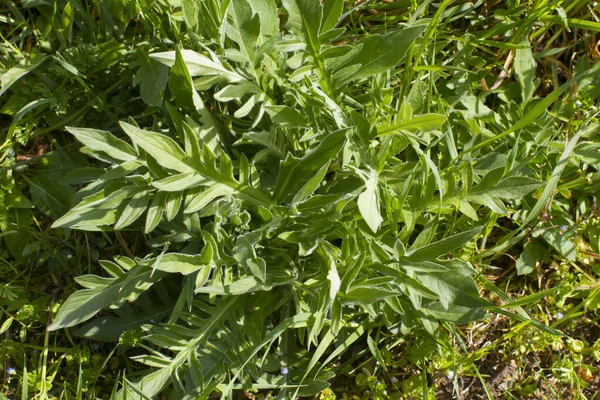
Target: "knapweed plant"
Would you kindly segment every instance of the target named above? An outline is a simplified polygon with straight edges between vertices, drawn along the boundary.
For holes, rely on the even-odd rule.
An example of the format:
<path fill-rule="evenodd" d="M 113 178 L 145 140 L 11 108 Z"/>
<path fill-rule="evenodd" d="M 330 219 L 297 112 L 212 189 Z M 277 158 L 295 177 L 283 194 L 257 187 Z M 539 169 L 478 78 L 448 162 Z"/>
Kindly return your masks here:
<path fill-rule="evenodd" d="M 118 399 L 150 398 L 164 392 L 178 399 L 206 398 L 217 390 L 226 399 L 239 389 L 275 389 L 283 396 L 315 394 L 327 387 L 334 366 L 358 340 L 365 343 L 377 361 L 382 357 L 372 333 L 382 329 L 402 335 L 418 330 L 436 336 L 441 322 L 464 323 L 483 317 L 490 303 L 480 298 L 471 257 L 482 248 L 499 215 L 507 215 L 509 201 L 520 201 L 542 185 L 537 172 L 527 167 L 530 148 L 522 152 L 514 133 L 533 122 L 545 129 L 544 110 L 569 86 L 561 87 L 544 103 L 529 103 L 537 84 L 530 74 L 536 67 L 529 50 L 518 55 L 516 97 L 521 104 L 531 104 L 526 112 L 509 99 L 496 117 L 470 90 L 461 69 L 436 76 L 435 54 L 430 45 L 447 2 L 431 19 L 420 18 L 419 9 L 408 23 L 373 28 L 366 36 L 339 27 L 345 19 L 342 0 L 283 0 L 282 10 L 269 0 L 233 0 L 227 3 L 183 1 L 179 17 L 187 29 L 185 47 L 151 53 L 139 63 L 136 80 L 145 103 L 161 108 L 163 115 L 150 126 L 138 126 L 132 118 L 113 131 L 72 127 L 67 130 L 84 146 L 81 152 L 97 160 L 95 167 L 73 170 L 64 179 L 82 184 L 73 205 L 52 227 L 92 231 L 120 230 L 123 248 L 134 231 L 144 235 L 145 244 L 101 264 L 106 276 L 85 275 L 76 279 L 82 288 L 63 303 L 50 329 L 75 327 L 76 335 L 136 347 L 134 360 L 149 367 L 144 374 L 123 377 Z M 523 229 L 538 216 L 556 185 L 539 199 L 527 202 Z M 571 153 L 574 140 L 565 148 L 561 161 Z"/>

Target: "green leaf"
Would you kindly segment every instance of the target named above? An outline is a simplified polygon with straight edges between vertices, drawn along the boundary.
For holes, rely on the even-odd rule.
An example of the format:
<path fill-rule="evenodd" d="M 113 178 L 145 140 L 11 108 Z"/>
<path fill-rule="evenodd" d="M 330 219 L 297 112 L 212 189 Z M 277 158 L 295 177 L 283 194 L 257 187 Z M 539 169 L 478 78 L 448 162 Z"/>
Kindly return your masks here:
<path fill-rule="evenodd" d="M 231 82 L 237 82 L 245 80 L 241 75 L 227 69 L 219 62 L 211 59 L 199 53 L 189 50 L 180 50 L 181 55 L 189 74 L 191 77 L 200 76 L 213 76 Z M 175 64 L 177 56 L 176 52 L 170 51 L 172 52 L 156 53 L 150 55 L 151 58 L 171 67 Z"/>
<path fill-rule="evenodd" d="M 171 307 L 158 307 L 154 306 L 152 311 L 148 311 L 136 313 L 130 312 L 134 315 L 125 315 L 121 317 L 105 316 L 97 318 L 73 332 L 74 335 L 88 339 L 106 342 L 114 342 L 118 341 L 121 334 L 126 331 L 140 326 L 145 323 L 149 323 L 152 321 L 158 321 L 171 314 Z"/>
<path fill-rule="evenodd" d="M 200 191 L 193 193 L 189 193 L 186 199 L 186 203 L 184 213 L 188 214 L 196 212 L 201 210 L 217 198 L 229 195 L 233 193 L 232 189 L 224 185 L 216 184 L 206 189 L 202 188 Z"/>
<path fill-rule="evenodd" d="M 25 178 L 29 184 L 31 192 L 31 199 L 34 205 L 40 210 L 53 218 L 58 218 L 68 212 L 75 194 L 75 190 L 70 186 L 58 184 L 52 180 L 39 176 L 29 179 Z"/>
<path fill-rule="evenodd" d="M 150 155 L 160 162 L 163 167 L 178 171 L 183 173 L 188 172 L 195 172 L 190 164 L 187 156 L 174 140 L 164 135 L 158 133 L 146 131 L 124 122 L 120 122 L 121 127 L 134 143 L 146 151 Z"/>
<path fill-rule="evenodd" d="M 564 169 L 571 156 L 578 141 L 581 136 L 586 131 L 585 124 L 567 143 L 557 163 L 554 168 L 550 178 L 547 182 L 542 193 L 533 208 L 528 212 L 526 217 L 521 226 L 522 229 L 528 224 L 538 217 L 540 212 L 546 207 L 548 202 L 554 196 L 554 192 Z"/>
<path fill-rule="evenodd" d="M 0 79 L 0 97 L 18 80 L 39 66 L 47 57 L 38 53 L 32 53 L 29 64 L 23 65 L 17 65 L 13 67 L 7 71 L 3 73 Z"/>
<path fill-rule="evenodd" d="M 322 34 L 334 29 L 340 19 L 341 18 L 344 4 L 344 0 L 326 0 L 323 4 L 323 14 L 321 23 L 320 32 Z"/>
<path fill-rule="evenodd" d="M 260 282 L 265 283 L 267 278 L 266 264 L 265 261 L 257 256 L 256 249 L 261 238 L 260 232 L 249 232 L 238 236 L 233 250 L 233 255 L 234 259 L 244 266 L 249 269 L 254 276 L 259 279 Z"/>
<path fill-rule="evenodd" d="M 229 9 L 232 16 L 235 28 L 237 28 L 235 32 L 229 32 L 235 42 L 239 45 L 241 53 L 244 54 L 246 59 L 252 64 L 254 63 L 258 39 L 260 32 L 260 18 L 258 14 L 254 14 L 251 5 L 245 0 L 233 0 L 230 4 L 230 8 Z"/>
<path fill-rule="evenodd" d="M 527 177 L 518 176 L 516 177 L 510 177 L 501 181 L 492 189 L 487 191 L 488 195 L 504 199 L 520 199 L 539 187 L 543 185 L 543 183 L 535 179 Z"/>
<path fill-rule="evenodd" d="M 528 102 L 531 98 L 537 86 L 537 82 L 540 82 L 536 78 L 536 65 L 532 53 L 528 38 L 524 36 L 521 42 L 522 48 L 515 50 L 514 65 L 515 77 L 521 88 L 521 98 L 524 103 Z"/>
<path fill-rule="evenodd" d="M 320 47 L 319 36 L 320 27 L 322 16 L 322 6 L 320 0 L 283 0 L 282 3 L 288 14 L 287 26 L 289 30 L 301 39 L 311 49 L 310 52 L 314 54 L 318 53 Z"/>
<path fill-rule="evenodd" d="M 326 136 L 317 147 L 307 153 L 300 159 L 289 156 L 281 165 L 274 192 L 274 197 L 277 202 L 282 202 L 284 199 L 295 196 L 296 194 L 313 175 L 318 170 L 335 158 L 344 145 L 346 138 L 346 130 L 339 130 Z"/>
<path fill-rule="evenodd" d="M 148 208 L 146 222 L 145 226 L 144 233 L 148 233 L 154 230 L 158 224 L 159 224 L 166 209 L 166 200 L 168 193 L 164 192 L 159 192 L 154 195 L 150 207 Z"/>
<path fill-rule="evenodd" d="M 368 177 L 365 182 L 365 190 L 358 196 L 358 208 L 363 218 L 373 232 L 376 233 L 383 220 L 379 210 L 379 203 L 377 197 L 377 192 L 379 179 L 379 175 L 375 170 L 371 169 L 368 174 Z"/>
<path fill-rule="evenodd" d="M 79 141 L 88 147 L 93 150 L 102 152 L 117 160 L 124 161 L 136 160 L 138 158 L 134 149 L 127 143 L 117 138 L 109 132 L 88 128 L 66 127 L 67 131 L 73 135 Z"/>
<path fill-rule="evenodd" d="M 130 270 L 125 274 L 118 278 L 114 278 L 110 285 L 103 288 L 80 290 L 71 295 L 60 308 L 53 322 L 47 329 L 52 331 L 73 326 L 87 320 L 109 305 L 119 305 L 128 300 L 132 300 L 137 297 L 140 293 L 148 289 L 157 281 L 162 277 L 161 273 L 152 275 L 150 269 L 142 265 L 138 265 Z"/>
<path fill-rule="evenodd" d="M 135 194 L 120 214 L 115 224 L 114 229 L 120 230 L 128 226 L 134 222 L 146 211 L 146 207 L 149 200 L 150 195 L 150 191 L 146 190 Z"/>
<path fill-rule="evenodd" d="M 184 275 L 187 275 L 200 269 L 207 266 L 200 255 L 192 255 L 177 253 L 167 253 L 156 259 L 148 262 L 146 264 L 154 269 L 170 273 L 180 273 Z"/>
<path fill-rule="evenodd" d="M 187 172 L 182 174 L 172 175 L 163 179 L 152 182 L 152 186 L 162 191 L 171 192 L 177 192 L 201 186 L 210 184 L 210 180 L 203 176 L 195 172 Z"/>
<path fill-rule="evenodd" d="M 386 363 L 382 356 L 382 355 L 377 345 L 370 335 L 367 335 L 367 344 L 370 351 L 373 356 L 380 366 L 385 370 L 387 370 Z"/>
<path fill-rule="evenodd" d="M 447 119 L 446 116 L 439 114 L 426 114 L 413 117 L 407 120 L 403 120 L 398 123 L 390 125 L 385 125 L 377 127 L 377 136 L 385 136 L 404 130 L 410 131 L 411 130 L 419 130 L 424 132 L 437 129 L 443 125 Z"/>
<path fill-rule="evenodd" d="M 169 69 L 162 64 L 149 58 L 145 51 L 139 51 L 137 60 L 138 70 L 132 82 L 132 86 L 139 86 L 140 90 L 140 94 L 144 102 L 149 105 L 158 107 L 162 106 L 164 90 L 167 84 L 169 73 Z"/>
<path fill-rule="evenodd" d="M 191 77 L 180 50 L 178 48 L 175 52 L 175 61 L 171 68 L 171 73 L 169 77 L 169 87 L 176 103 L 184 107 L 195 108 L 195 104 L 194 97 L 195 91 Z"/>
<path fill-rule="evenodd" d="M 483 308 L 474 308 L 455 305 L 451 305 L 446 309 L 439 303 L 435 303 L 422 307 L 421 310 L 426 314 L 438 319 L 459 324 L 464 324 L 484 318 L 486 314 Z"/>
<path fill-rule="evenodd" d="M 345 85 L 352 81 L 369 77 L 386 71 L 394 67 L 401 61 L 413 42 L 426 28 L 427 24 L 418 24 L 403 29 L 399 29 L 384 35 L 368 35 L 357 42 L 354 46 L 361 46 L 360 51 L 349 60 L 340 66 L 337 72 L 333 77 L 334 81 L 341 85 Z"/>
<path fill-rule="evenodd" d="M 405 258 L 410 261 L 423 261 L 432 260 L 462 246 L 482 231 L 483 227 L 479 227 L 474 229 L 462 232 L 439 241 L 416 249 L 411 249 L 405 254 Z"/>

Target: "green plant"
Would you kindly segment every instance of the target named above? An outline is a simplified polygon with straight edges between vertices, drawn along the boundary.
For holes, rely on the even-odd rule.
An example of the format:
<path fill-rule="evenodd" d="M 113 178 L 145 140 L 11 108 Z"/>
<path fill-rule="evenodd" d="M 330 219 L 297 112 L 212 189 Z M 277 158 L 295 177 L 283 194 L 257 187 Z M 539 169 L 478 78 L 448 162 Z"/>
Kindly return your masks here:
<path fill-rule="evenodd" d="M 319 392 L 335 374 L 335 394 L 344 398 L 431 397 L 441 387 L 450 392 L 472 378 L 483 396 L 540 396 L 536 384 L 543 380 L 552 397 L 585 395 L 598 351 L 592 339 L 578 334 L 577 323 L 590 327 L 597 318 L 598 193 L 597 78 L 600 64 L 592 64 L 596 12 L 582 1 L 528 2 L 362 2 L 286 0 L 280 10 L 274 1 L 102 1 L 59 0 L 14 6 L 9 1 L 3 43 L 0 117 L 9 122 L 0 132 L 0 185 L 1 275 L 8 278 L 0 290 L 5 341 L 0 359 L 11 371 L 7 394 L 29 396 L 147 398 L 161 391 L 175 398 L 205 398 L 216 391 L 226 398 L 245 388 L 247 397 L 307 395 Z M 519 381 L 494 383 L 495 366 L 513 365 L 510 355 L 519 355 L 513 374 Z M 486 317 L 486 310 L 510 316 L 512 322 L 494 317 L 458 328 L 453 325 Z M 73 293 L 73 278 L 86 289 Z M 558 337 L 558 328 L 574 337 Z"/>
<path fill-rule="evenodd" d="M 383 325 L 402 333 L 422 325 L 435 335 L 438 319 L 463 323 L 483 316 L 486 302 L 480 299 L 470 264 L 457 258 L 440 259 L 474 239 L 482 229 L 472 222 L 460 222 L 444 217 L 442 195 L 452 198 L 455 190 L 448 181 L 456 171 L 441 173 L 428 148 L 439 142 L 446 115 L 421 112 L 419 101 L 392 102 L 396 89 L 388 71 L 398 65 L 414 40 L 428 27 L 418 22 L 380 35 L 370 35 L 352 44 L 332 45 L 345 31 L 335 27 L 343 9 L 340 1 L 286 1 L 288 34 L 279 34 L 276 8 L 254 6 L 242 0 L 232 2 L 223 15 L 226 38 L 218 44 L 217 37 L 205 37 L 201 52 L 186 50 L 152 54 L 151 58 L 172 67 L 168 83 L 172 97 L 165 102 L 169 123 L 155 126 L 161 133 L 143 130 L 131 123 L 120 123 L 133 146 L 108 132 L 84 128 L 68 128 L 85 147 L 85 153 L 100 160 L 104 175 L 85 169 L 91 183 L 77 193 L 77 205 L 54 223 L 54 228 L 143 230 L 151 247 L 140 257 L 120 257 L 100 263 L 112 277 L 82 276 L 76 280 L 87 289 L 74 293 L 62 306 L 50 330 L 82 324 L 106 307 L 116 309 L 129 324 L 113 323 L 115 317 L 100 317 L 79 331 L 90 338 L 120 335 L 134 318 L 145 332 L 144 341 L 154 347 L 150 354 L 135 358 L 154 369 L 119 392 L 128 397 L 156 395 L 171 382 L 179 396 L 206 394 L 217 388 L 227 398 L 233 389 L 276 388 L 306 396 L 324 389 L 331 375 L 327 364 L 366 332 Z M 154 325 L 148 323 L 156 305 L 146 312 L 131 314 L 129 303 L 158 292 L 157 285 L 174 285 L 181 282 L 179 299 L 160 298 L 166 310 Z M 534 179 L 516 176 L 502 185 L 525 194 L 540 185 Z M 439 197 L 429 210 L 414 213 L 410 207 L 438 192 Z M 321 361 L 330 347 L 338 349 Z"/>

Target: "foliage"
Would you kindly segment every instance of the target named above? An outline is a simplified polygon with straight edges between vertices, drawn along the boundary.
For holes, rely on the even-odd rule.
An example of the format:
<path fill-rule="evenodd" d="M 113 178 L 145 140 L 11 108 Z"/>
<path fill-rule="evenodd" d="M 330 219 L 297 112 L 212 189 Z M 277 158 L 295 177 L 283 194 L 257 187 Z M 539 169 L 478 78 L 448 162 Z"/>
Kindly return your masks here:
<path fill-rule="evenodd" d="M 568 355 L 544 367 L 580 395 L 599 351 L 588 339 L 562 338 L 546 314 L 534 306 L 543 300 L 571 319 L 597 311 L 598 195 L 598 64 L 582 50 L 573 51 L 573 64 L 559 78 L 556 55 L 566 50 L 553 44 L 560 33 L 580 28 L 582 44 L 598 26 L 580 2 L 508 2 L 491 11 L 486 3 L 352 4 L 338 0 L 260 0 L 156 2 L 133 1 L 84 3 L 71 1 L 8 6 L 6 21 L 0 110 L 9 122 L 2 132 L 0 216 L 7 281 L 0 289 L 4 331 L 13 336 L 2 347 L 3 357 L 16 365 L 23 399 L 30 393 L 116 398 L 207 398 L 215 392 L 228 399 L 242 391 L 273 391 L 278 398 L 318 395 L 330 399 L 329 381 L 351 376 L 356 389 L 342 395 L 385 399 L 394 390 L 405 396 L 433 397 L 444 379 L 427 380 L 437 370 L 483 379 L 476 365 L 492 348 L 516 355 L 558 347 Z M 455 324 L 487 324 L 496 313 L 510 317 L 511 331 L 483 350 L 466 346 Z M 495 267 L 527 284 L 514 299 L 489 279 Z M 548 264 L 557 271 L 546 286 L 530 291 L 533 274 L 543 278 Z M 524 376 L 514 393 L 534 396 L 536 387 Z M 410 378 L 399 381 L 391 371 L 409 370 Z M 69 339 L 49 344 L 63 328 Z M 488 397 L 501 389 L 481 384 Z"/>

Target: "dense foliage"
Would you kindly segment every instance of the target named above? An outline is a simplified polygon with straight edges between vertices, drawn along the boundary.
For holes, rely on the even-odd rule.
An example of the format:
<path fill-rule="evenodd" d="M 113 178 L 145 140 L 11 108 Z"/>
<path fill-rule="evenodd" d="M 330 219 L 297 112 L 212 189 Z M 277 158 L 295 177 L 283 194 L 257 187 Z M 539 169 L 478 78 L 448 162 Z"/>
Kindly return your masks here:
<path fill-rule="evenodd" d="M 462 397 L 462 376 L 478 377 L 482 396 L 582 396 L 599 388 L 590 360 L 600 360 L 600 343 L 586 327 L 597 327 L 600 222 L 598 210 L 600 147 L 597 99 L 600 95 L 600 58 L 594 32 L 600 31 L 595 5 L 580 1 L 528 2 L 356 2 L 307 0 L 35 1 L 5 5 L 0 102 L 2 121 L 0 224 L 3 239 L 0 296 L 3 341 L 0 352 L 7 396 L 58 398 L 175 399 L 248 396 L 334 396 L 327 386 L 346 396 L 386 398 L 391 394 L 428 398 L 448 386 Z M 498 371 L 484 364 L 492 378 L 488 383 L 475 364 L 494 348 Z M 476 348 L 473 330 L 493 326 L 483 338 L 495 345 Z M 522 377 L 514 387 L 500 387 L 504 376 L 521 368 Z M 547 349 L 564 352 L 565 358 L 540 360 Z M 533 365 L 542 372 L 531 382 L 524 372 Z M 541 355 L 537 361 L 521 362 L 532 349 Z M 338 389 L 351 378 L 357 389 Z"/>

